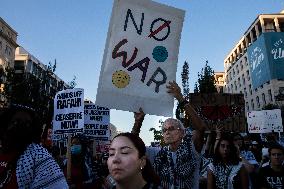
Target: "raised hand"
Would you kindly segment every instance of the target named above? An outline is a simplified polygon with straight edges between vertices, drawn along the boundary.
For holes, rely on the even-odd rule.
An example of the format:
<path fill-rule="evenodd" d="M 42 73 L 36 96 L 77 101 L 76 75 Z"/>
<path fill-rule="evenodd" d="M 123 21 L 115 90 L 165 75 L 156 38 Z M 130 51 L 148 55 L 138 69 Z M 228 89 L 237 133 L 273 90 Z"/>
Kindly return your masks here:
<path fill-rule="evenodd" d="M 139 108 L 139 112 L 134 112 L 134 115 L 135 121 L 143 121 L 145 116 L 145 114 L 142 108 Z"/>
<path fill-rule="evenodd" d="M 181 89 L 175 81 L 169 81 L 168 85 L 165 87 L 168 89 L 167 92 L 177 99 L 180 103 L 181 102 L 184 100 L 183 96 L 181 92 Z"/>
<path fill-rule="evenodd" d="M 131 132 L 139 136 L 139 135 L 141 128 L 145 115 L 145 114 L 142 109 L 143 108 L 139 108 L 139 112 L 134 112 L 134 116 L 135 120 L 134 125 Z"/>
<path fill-rule="evenodd" d="M 224 127 L 221 125 L 217 125 L 216 128 L 216 138 L 220 138 L 223 131 L 224 131 Z"/>

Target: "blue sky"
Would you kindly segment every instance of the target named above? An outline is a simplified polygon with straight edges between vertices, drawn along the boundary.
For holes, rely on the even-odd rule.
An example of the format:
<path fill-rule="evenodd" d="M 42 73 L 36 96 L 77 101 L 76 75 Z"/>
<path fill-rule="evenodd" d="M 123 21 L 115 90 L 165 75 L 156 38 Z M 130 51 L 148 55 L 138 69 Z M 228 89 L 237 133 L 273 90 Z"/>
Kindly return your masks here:
<path fill-rule="evenodd" d="M 74 75 L 77 77 L 77 87 L 85 88 L 85 97 L 95 102 L 95 99 L 100 70 L 113 0 L 86 0 L 82 1 L 72 0 L 50 0 L 46 1 L 32 0 L 20 1 L 22 0 L 15 0 L 13 1 L 2 1 L 0 8 L 0 15 L 12 28 L 18 32 L 18 44 L 24 48 L 44 63 L 57 59 L 57 67 L 56 74 L 66 81 L 71 81 Z M 225 57 L 231 50 L 254 20 L 258 14 L 273 13 L 277 13 L 284 9 L 284 0 L 240 0 L 236 1 L 230 0 L 155 0 L 155 1 L 185 10 L 186 12 L 181 39 L 179 57 L 177 76 L 177 82 L 181 85 L 180 73 L 184 61 L 188 61 L 189 65 L 190 89 L 193 92 L 194 84 L 197 80 L 197 74 L 204 66 L 206 59 L 211 67 L 216 71 L 224 71 L 223 62 Z M 133 113 L 123 111 L 111 110 L 111 123 L 118 127 L 121 131 L 130 131 L 134 121 Z M 158 126 L 158 121 L 161 117 L 147 115 L 144 121 L 141 136 L 148 145 L 153 139 L 153 134 L 149 132 L 149 128 Z"/>

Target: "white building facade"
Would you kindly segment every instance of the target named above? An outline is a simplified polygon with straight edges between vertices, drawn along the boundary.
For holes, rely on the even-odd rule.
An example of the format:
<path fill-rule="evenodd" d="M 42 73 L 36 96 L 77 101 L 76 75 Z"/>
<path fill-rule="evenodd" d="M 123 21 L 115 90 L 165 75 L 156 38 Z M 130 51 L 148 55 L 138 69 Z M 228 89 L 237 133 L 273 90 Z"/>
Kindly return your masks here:
<path fill-rule="evenodd" d="M 240 93 L 244 94 L 246 111 L 260 110 L 265 106 L 269 104 L 284 105 L 284 16 L 283 12 L 278 14 L 263 14 L 259 15 L 224 60 L 224 66 L 225 70 L 224 79 L 225 80 L 224 87 L 224 93 Z"/>
<path fill-rule="evenodd" d="M 32 76 L 40 80 L 43 78 L 43 72 L 47 70 L 47 65 L 44 64 L 31 54 L 22 47 L 17 47 L 15 53 L 15 61 L 14 65 L 15 73 L 18 74 L 25 74 L 28 76 Z M 44 87 L 44 91 L 51 96 L 54 97 L 57 91 L 58 91 L 69 88 L 68 84 L 66 83 L 55 74 L 53 73 L 46 79 L 48 80 L 46 86 Z"/>

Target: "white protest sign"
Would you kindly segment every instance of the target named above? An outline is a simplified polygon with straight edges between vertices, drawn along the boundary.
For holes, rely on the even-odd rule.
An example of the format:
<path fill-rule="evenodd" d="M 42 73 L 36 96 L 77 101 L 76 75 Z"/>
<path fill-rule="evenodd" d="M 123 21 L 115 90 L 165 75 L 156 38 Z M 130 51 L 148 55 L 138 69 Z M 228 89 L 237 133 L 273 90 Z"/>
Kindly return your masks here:
<path fill-rule="evenodd" d="M 53 140 L 58 140 L 64 138 L 67 133 L 81 133 L 83 132 L 84 120 L 84 90 L 79 88 L 74 88 L 76 89 L 69 89 L 58 92 L 55 96 L 54 101 L 54 107 L 53 130 L 53 134 L 57 136 L 53 136 Z"/>
<path fill-rule="evenodd" d="M 281 110 L 279 109 L 275 109 L 273 110 L 266 110 L 264 111 L 265 115 L 265 118 L 267 127 L 273 128 L 271 129 L 275 132 L 283 132 L 283 127 L 282 123 Z"/>
<path fill-rule="evenodd" d="M 137 112 L 141 106 L 146 114 L 150 114 L 168 116 L 172 116 L 174 103 L 173 97 L 167 93 L 166 84 L 176 79 L 176 72 L 177 68 L 179 47 L 182 28 L 185 11 L 164 5 L 148 0 L 114 0 L 114 2 L 104 54 L 95 104 L 100 106 L 133 112 Z"/>
<path fill-rule="evenodd" d="M 268 110 L 256 111 L 252 111 L 247 113 L 247 117 L 248 129 L 249 133 L 268 133 L 273 131 L 278 132 L 282 132 L 283 130 L 281 114 L 281 110 L 279 109 L 276 109 L 272 110 Z"/>
<path fill-rule="evenodd" d="M 259 111 L 250 111 L 252 112 L 247 112 L 247 116 L 248 130 L 249 133 L 263 133 L 263 124 L 264 122 L 263 113 Z"/>
<path fill-rule="evenodd" d="M 85 118 L 84 125 L 84 135 L 93 138 L 97 141 L 108 141 L 110 137 L 110 131 L 109 127 L 110 117 L 110 112 L 109 108 L 102 107 L 98 106 L 93 103 L 85 103 L 84 114 Z"/>

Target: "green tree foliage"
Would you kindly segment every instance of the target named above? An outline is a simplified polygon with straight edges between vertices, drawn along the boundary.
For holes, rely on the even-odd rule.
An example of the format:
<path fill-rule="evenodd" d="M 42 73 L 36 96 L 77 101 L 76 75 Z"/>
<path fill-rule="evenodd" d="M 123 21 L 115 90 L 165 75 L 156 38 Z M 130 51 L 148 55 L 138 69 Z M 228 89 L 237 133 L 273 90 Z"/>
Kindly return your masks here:
<path fill-rule="evenodd" d="M 161 125 L 157 126 L 159 127 L 159 129 L 153 128 L 153 127 L 148 130 L 151 131 L 152 131 L 154 135 L 154 140 L 160 142 L 160 145 L 163 146 L 164 146 L 164 144 L 162 132 L 162 126 L 164 122 L 164 120 L 163 122 L 160 118 L 159 123 Z"/>
<path fill-rule="evenodd" d="M 198 93 L 199 89 L 198 88 L 197 82 L 196 81 L 194 88 L 194 93 Z"/>
<path fill-rule="evenodd" d="M 7 100 L 7 106 L 13 104 L 18 104 L 30 107 L 34 109 L 39 115 L 44 123 L 50 124 L 52 119 L 53 113 L 53 100 L 55 95 L 57 91 L 62 90 L 64 86 L 64 82 L 60 82 L 57 88 L 53 82 L 56 82 L 53 76 L 56 69 L 56 59 L 53 64 L 50 61 L 45 70 L 43 69 L 38 69 L 37 76 L 33 74 L 27 73 L 24 71 L 16 74 L 14 68 L 6 68 L 5 72 L 2 73 L 5 80 L 5 84 L 3 93 L 2 93 Z"/>
<path fill-rule="evenodd" d="M 202 68 L 201 73 L 198 73 L 198 80 L 195 87 L 194 91 L 196 92 L 203 93 L 213 93 L 217 92 L 217 90 L 215 86 L 215 82 L 214 73 L 213 69 L 208 65 L 208 61 L 207 60 L 204 68 Z"/>
<path fill-rule="evenodd" d="M 183 94 L 186 98 L 188 96 L 190 91 L 189 86 L 189 66 L 187 62 L 185 60 L 181 74 L 182 82 L 183 92 Z"/>

